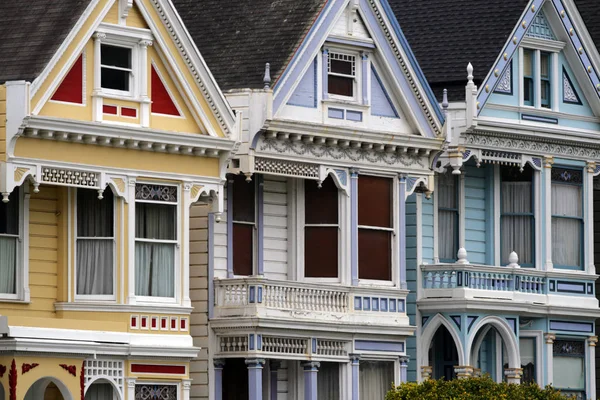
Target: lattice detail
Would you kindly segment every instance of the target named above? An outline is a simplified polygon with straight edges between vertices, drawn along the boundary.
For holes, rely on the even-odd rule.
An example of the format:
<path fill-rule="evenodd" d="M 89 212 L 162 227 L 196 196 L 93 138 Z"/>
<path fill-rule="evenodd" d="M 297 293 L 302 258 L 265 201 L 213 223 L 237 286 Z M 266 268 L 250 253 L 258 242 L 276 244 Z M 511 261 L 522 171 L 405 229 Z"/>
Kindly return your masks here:
<path fill-rule="evenodd" d="M 95 359 L 85 360 L 85 387 L 89 386 L 91 382 L 99 378 L 107 379 L 113 382 L 118 389 L 119 393 L 123 395 L 124 385 L 124 362 L 117 360 Z"/>
<path fill-rule="evenodd" d="M 482 150 L 482 161 L 489 163 L 503 165 L 513 165 L 520 166 L 522 162 L 522 156 L 521 154 L 506 152 L 486 150 Z"/>
<path fill-rule="evenodd" d="M 329 53 L 328 62 L 328 72 L 332 74 L 331 65 L 331 61 L 333 60 L 337 60 L 351 63 L 351 75 L 343 74 L 337 74 L 346 76 L 355 77 L 356 73 L 356 57 L 352 55 L 345 54 L 339 53 Z"/>
<path fill-rule="evenodd" d="M 495 90 L 496 93 L 511 94 L 513 93 L 512 78 L 512 60 L 507 67 L 504 73 L 499 80 Z"/>
<path fill-rule="evenodd" d="M 226 336 L 224 337 L 220 337 L 220 343 L 221 353 L 245 352 L 248 351 L 248 336 Z"/>
<path fill-rule="evenodd" d="M 579 184 L 583 184 L 583 172 L 580 170 L 574 169 L 558 168 L 556 167 L 551 170 L 551 181 L 570 183 Z"/>
<path fill-rule="evenodd" d="M 50 167 L 42 167 L 41 181 L 52 184 L 60 184 L 74 186 L 94 188 L 100 188 L 100 173 L 79 170 L 71 169 L 65 169 Z"/>
<path fill-rule="evenodd" d="M 271 173 L 289 176 L 313 178 L 319 178 L 319 166 L 305 163 L 268 159 L 259 157 L 255 159 L 255 171 L 260 172 Z"/>
<path fill-rule="evenodd" d="M 564 355 L 581 356 L 585 355 L 585 344 L 583 341 L 569 340 L 555 340 L 553 344 L 553 353 L 556 355 Z"/>
<path fill-rule="evenodd" d="M 290 338 L 266 336 L 263 336 L 263 351 L 267 353 L 275 353 L 290 354 L 303 355 L 308 353 L 308 339 L 296 338 Z"/>
<path fill-rule="evenodd" d="M 581 104 L 581 101 L 577 93 L 573 87 L 572 83 L 567 73 L 563 69 L 563 101 L 566 103 Z"/>
<path fill-rule="evenodd" d="M 164 202 L 177 202 L 177 187 L 173 186 L 160 185 L 142 184 L 138 183 L 135 187 L 135 199 L 138 200 L 163 201 Z"/>
<path fill-rule="evenodd" d="M 526 36 L 535 38 L 551 40 L 556 40 L 552 30 L 543 12 L 539 12 L 528 30 Z"/>
<path fill-rule="evenodd" d="M 135 385 L 135 400 L 177 400 L 177 385 Z"/>
<path fill-rule="evenodd" d="M 339 356 L 344 357 L 348 355 L 347 349 L 346 342 L 341 341 L 329 340 L 325 340 L 317 339 L 317 349 L 316 353 L 319 355 L 328 356 Z"/>

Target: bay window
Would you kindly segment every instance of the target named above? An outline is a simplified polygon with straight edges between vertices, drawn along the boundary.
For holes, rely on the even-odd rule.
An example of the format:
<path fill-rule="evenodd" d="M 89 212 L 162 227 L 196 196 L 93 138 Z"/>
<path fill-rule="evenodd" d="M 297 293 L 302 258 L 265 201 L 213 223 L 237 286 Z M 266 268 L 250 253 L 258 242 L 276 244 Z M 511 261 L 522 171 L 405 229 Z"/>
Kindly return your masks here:
<path fill-rule="evenodd" d="M 174 298 L 175 294 L 175 267 L 176 251 L 178 243 L 177 215 L 178 205 L 178 191 L 176 186 L 144 184 L 136 183 L 135 224 L 135 294 L 139 296 L 166 297 Z"/>
<path fill-rule="evenodd" d="M 359 385 L 360 399 L 384 399 L 387 393 L 390 389 L 394 381 L 394 362 L 390 361 L 373 361 L 361 360 L 359 367 Z"/>
<path fill-rule="evenodd" d="M 112 191 L 108 190 L 104 192 L 104 198 L 100 200 L 95 190 L 77 189 L 76 264 L 76 291 L 77 295 L 114 296 L 114 265 L 115 249 L 114 226 L 114 197 Z"/>
<path fill-rule="evenodd" d="M 446 262 L 451 263 L 456 261 L 458 249 L 458 226 L 459 220 L 458 197 L 458 177 L 449 171 L 444 174 L 438 175 L 438 191 L 437 195 L 438 213 L 438 254 L 440 262 Z"/>
<path fill-rule="evenodd" d="M 338 189 L 331 177 L 326 178 L 319 189 L 317 181 L 305 180 L 304 193 L 305 216 L 304 225 L 304 264 L 305 278 L 338 278 L 338 247 L 339 225 L 338 205 L 339 201 Z"/>
<path fill-rule="evenodd" d="M 518 167 L 501 168 L 501 213 L 500 234 L 502 265 L 509 264 L 508 258 L 512 251 L 517 253 L 521 266 L 528 267 L 534 267 L 534 225 L 533 196 L 533 169 L 527 165 L 521 173 Z"/>
<path fill-rule="evenodd" d="M 254 258 L 254 249 L 256 222 L 255 181 L 247 182 L 245 176 L 241 175 L 233 175 L 229 177 L 230 187 L 228 194 L 233 197 L 232 205 L 233 211 L 228 215 L 232 216 L 233 222 L 232 242 L 233 250 L 233 269 L 234 275 L 240 275 L 249 276 L 253 274 Z"/>
<path fill-rule="evenodd" d="M 552 260 L 555 267 L 573 269 L 583 269 L 583 259 L 582 255 L 583 245 L 583 170 L 553 167 L 551 171 L 551 202 L 552 224 Z"/>
<path fill-rule="evenodd" d="M 19 208 L 20 199 L 19 188 L 16 188 L 9 196 L 8 203 L 0 202 L 0 294 L 17 294 L 17 268 L 19 260 L 19 241 L 20 233 L 19 224 L 20 206 Z"/>
<path fill-rule="evenodd" d="M 393 199 L 393 188 L 392 179 L 380 177 L 361 175 L 358 181 L 358 259 L 359 279 L 365 279 L 391 281 L 392 277 L 391 271 L 392 255 L 393 215 L 392 209 Z"/>
<path fill-rule="evenodd" d="M 553 386 L 561 390 L 564 395 L 574 395 L 574 398 L 584 398 L 585 384 L 585 342 L 574 340 L 555 340 L 553 344 L 553 369 L 554 373 L 553 380 Z"/>

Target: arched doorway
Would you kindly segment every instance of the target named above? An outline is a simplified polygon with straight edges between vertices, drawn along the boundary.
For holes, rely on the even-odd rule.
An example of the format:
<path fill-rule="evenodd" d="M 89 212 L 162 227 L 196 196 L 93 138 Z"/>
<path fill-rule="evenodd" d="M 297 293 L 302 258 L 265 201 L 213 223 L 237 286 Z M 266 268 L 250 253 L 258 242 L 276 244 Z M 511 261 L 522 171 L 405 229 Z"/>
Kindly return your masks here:
<path fill-rule="evenodd" d="M 453 367 L 458 366 L 458 353 L 452 337 L 450 333 L 446 327 L 442 325 L 438 329 L 434 336 L 429 349 L 429 364 L 432 368 L 432 378 L 449 380 L 457 378 Z"/>
<path fill-rule="evenodd" d="M 26 400 L 73 400 L 73 399 L 66 386 L 60 381 L 54 378 L 46 377 L 38 380 L 29 388 L 24 398 Z"/>
<path fill-rule="evenodd" d="M 107 380 L 103 379 L 98 379 L 91 384 L 87 389 L 85 393 L 85 400 L 119 400 L 119 396 L 117 391 L 112 383 Z"/>

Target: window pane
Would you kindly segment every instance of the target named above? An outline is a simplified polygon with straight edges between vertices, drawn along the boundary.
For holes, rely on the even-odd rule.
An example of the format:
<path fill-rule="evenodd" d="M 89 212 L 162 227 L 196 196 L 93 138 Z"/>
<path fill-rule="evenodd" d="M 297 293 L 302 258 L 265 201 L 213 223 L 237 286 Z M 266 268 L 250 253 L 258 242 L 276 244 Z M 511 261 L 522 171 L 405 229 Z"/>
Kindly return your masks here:
<path fill-rule="evenodd" d="M 362 361 L 361 359 L 359 367 L 359 383 L 360 399 L 383 399 L 386 397 L 386 393 L 390 390 L 394 381 L 394 366 L 393 362 L 377 361 Z"/>
<path fill-rule="evenodd" d="M 523 53 L 523 68 L 524 76 L 531 77 L 533 76 L 533 52 L 530 50 L 524 50 Z"/>
<path fill-rule="evenodd" d="M 581 220 L 552 217 L 552 260 L 554 265 L 563 266 L 581 266 L 582 234 L 582 224 Z"/>
<path fill-rule="evenodd" d="M 338 224 L 338 189 L 332 179 L 333 178 L 329 177 L 322 182 L 322 187 L 318 188 L 317 181 L 305 180 L 305 224 Z"/>
<path fill-rule="evenodd" d="M 129 82 L 130 72 L 108 68 L 103 67 L 101 70 L 101 86 L 102 88 L 118 90 L 129 91 Z"/>
<path fill-rule="evenodd" d="M 331 362 L 321 362 L 317 376 L 317 399 L 322 400 L 339 400 L 340 396 L 339 391 L 339 363 Z"/>
<path fill-rule="evenodd" d="M 5 203 L 0 201 L 0 234 L 4 234 L 19 235 L 19 205 L 20 199 L 19 192 L 19 188 L 16 188 L 9 196 L 9 202 Z"/>
<path fill-rule="evenodd" d="M 450 262 L 456 260 L 458 249 L 457 239 L 458 230 L 457 232 L 458 214 L 454 211 L 438 210 L 438 221 L 439 255 L 440 260 L 444 262 Z"/>
<path fill-rule="evenodd" d="M 519 338 L 519 344 L 521 360 L 521 368 L 523 368 L 523 375 L 522 382 L 524 383 L 535 382 L 536 377 L 535 368 L 535 356 L 536 352 L 535 345 L 535 338 Z"/>
<path fill-rule="evenodd" d="M 112 239 L 105 240 L 91 239 L 77 239 L 77 294 L 86 295 L 113 295 L 113 290 L 114 243 Z"/>
<path fill-rule="evenodd" d="M 0 293 L 7 294 L 16 294 L 16 266 L 18 243 L 17 238 L 13 237 L 4 237 L 0 236 Z"/>
<path fill-rule="evenodd" d="M 358 236 L 359 279 L 391 280 L 391 232 L 366 229 L 359 229 Z"/>
<path fill-rule="evenodd" d="M 533 79 L 529 78 L 524 78 L 524 93 L 523 97 L 525 105 L 533 105 Z"/>
<path fill-rule="evenodd" d="M 253 237 L 254 225 L 241 224 L 233 223 L 233 270 L 235 275 L 242 275 L 249 276 L 253 274 Z"/>
<path fill-rule="evenodd" d="M 352 62 L 350 61 L 336 60 L 330 60 L 330 72 L 335 73 L 353 76 L 354 75 L 352 69 Z"/>
<path fill-rule="evenodd" d="M 113 386 L 109 383 L 101 383 L 95 382 L 88 388 L 85 394 L 85 400 L 113 400 L 114 398 Z"/>
<path fill-rule="evenodd" d="M 241 175 L 232 175 L 228 178 L 233 181 L 233 190 L 230 190 L 233 196 L 233 220 L 240 222 L 255 222 L 255 181 L 247 182 L 245 176 Z"/>
<path fill-rule="evenodd" d="M 152 243 L 136 242 L 135 247 L 135 275 L 136 281 L 135 294 L 143 296 L 174 297 L 174 274 L 175 244 Z"/>
<path fill-rule="evenodd" d="M 546 80 L 542 80 L 541 83 L 541 103 L 542 107 L 550 108 L 550 82 Z"/>
<path fill-rule="evenodd" d="M 457 202 L 457 177 L 449 171 L 447 173 L 438 175 L 438 195 L 439 207 L 444 208 L 448 208 L 455 209 L 458 207 Z"/>
<path fill-rule="evenodd" d="M 582 199 L 582 187 L 578 185 L 561 184 L 556 182 L 552 182 L 551 191 L 552 196 L 551 201 L 552 215 L 561 216 L 582 217 L 583 208 Z"/>
<path fill-rule="evenodd" d="M 548 53 L 543 53 L 543 51 L 540 55 L 540 70 L 541 78 L 543 79 L 547 79 L 549 78 L 550 70 L 550 58 Z"/>
<path fill-rule="evenodd" d="M 106 190 L 103 199 L 99 201 L 97 191 L 93 190 L 77 189 L 77 233 L 78 237 L 113 237 L 114 216 L 113 214 L 114 198 L 112 190 Z"/>
<path fill-rule="evenodd" d="M 114 46 L 106 45 L 101 45 L 101 64 L 104 65 L 114 66 L 122 68 L 131 68 L 131 49 L 123 47 Z"/>
<path fill-rule="evenodd" d="M 516 252 L 519 258 L 519 264 L 533 264 L 533 217 L 529 216 L 509 216 L 505 215 L 501 217 L 501 242 L 502 246 L 501 255 L 503 264 L 509 264 L 508 257 L 512 251 Z"/>
<path fill-rule="evenodd" d="M 305 252 L 304 257 L 305 273 L 305 277 L 313 277 L 334 278 L 338 277 L 338 227 L 305 227 Z"/>
<path fill-rule="evenodd" d="M 585 368 L 584 363 L 585 359 L 582 357 L 573 357 L 557 356 L 556 353 L 553 357 L 553 369 L 554 373 L 553 378 L 553 386 L 557 388 L 566 389 L 583 389 L 585 386 Z"/>
<path fill-rule="evenodd" d="M 176 206 L 163 204 L 143 203 L 137 202 L 135 206 L 136 208 L 136 238 L 152 239 L 159 240 L 176 240 Z"/>
<path fill-rule="evenodd" d="M 328 93 L 338 95 L 352 97 L 354 96 L 353 92 L 354 80 L 353 78 L 330 75 L 328 77 Z"/>
<path fill-rule="evenodd" d="M 502 205 L 502 213 L 532 213 L 532 182 L 502 182 L 501 191 L 502 195 L 501 199 Z"/>
<path fill-rule="evenodd" d="M 361 175 L 358 181 L 358 224 L 366 226 L 388 227 L 392 227 L 392 213 L 391 209 L 392 191 L 392 179 Z"/>

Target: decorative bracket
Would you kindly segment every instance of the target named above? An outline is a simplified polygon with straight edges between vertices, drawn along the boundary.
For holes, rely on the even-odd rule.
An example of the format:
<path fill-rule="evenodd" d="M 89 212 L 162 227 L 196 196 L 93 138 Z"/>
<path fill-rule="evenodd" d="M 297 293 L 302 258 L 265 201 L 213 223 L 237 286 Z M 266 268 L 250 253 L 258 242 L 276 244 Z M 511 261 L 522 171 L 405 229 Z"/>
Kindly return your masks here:
<path fill-rule="evenodd" d="M 324 166 L 320 166 L 319 175 L 319 185 L 328 177 L 326 176 L 331 176 L 337 187 L 341 190 L 348 196 L 350 196 L 349 187 L 348 171 L 343 168 L 339 168 Z"/>
<path fill-rule="evenodd" d="M 186 200 L 189 206 L 199 201 L 201 202 L 210 204 L 212 208 L 211 212 L 216 213 L 220 213 L 224 212 L 224 205 L 223 194 L 224 192 L 222 184 L 206 184 L 195 182 L 185 182 L 183 186 Z"/>
<path fill-rule="evenodd" d="M 416 192 L 425 193 L 428 199 L 433 191 L 434 184 L 432 176 L 424 176 L 418 177 L 408 176 L 406 183 L 406 197 L 407 197 Z"/>
<path fill-rule="evenodd" d="M 119 13 L 120 23 L 124 25 L 129 12 L 133 6 L 133 0 L 119 0 Z"/>

